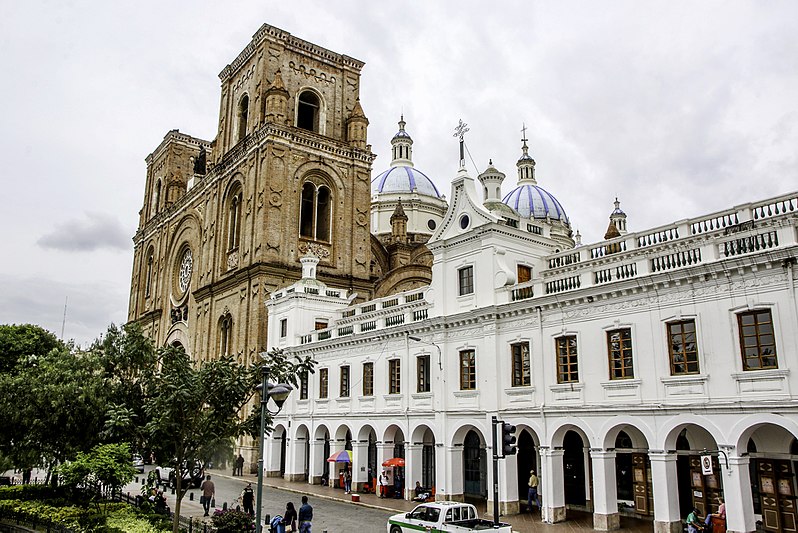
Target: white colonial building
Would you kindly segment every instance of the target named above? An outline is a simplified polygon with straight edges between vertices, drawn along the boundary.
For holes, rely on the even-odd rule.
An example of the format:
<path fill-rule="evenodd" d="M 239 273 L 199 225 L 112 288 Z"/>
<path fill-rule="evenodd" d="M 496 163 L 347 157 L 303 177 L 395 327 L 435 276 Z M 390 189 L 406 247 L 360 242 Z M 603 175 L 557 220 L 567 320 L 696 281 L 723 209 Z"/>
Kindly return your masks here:
<path fill-rule="evenodd" d="M 268 304 L 268 344 L 317 360 L 316 372 L 305 379 L 276 419 L 276 428 L 265 444 L 267 474 L 315 484 L 337 472 L 327 457 L 343 449 L 351 450 L 355 490 L 371 484 L 387 459 L 403 457 L 404 497 L 409 498 L 416 480 L 435 489 L 436 499 L 483 499 L 490 506 L 493 485 L 491 416 L 517 426 L 518 453 L 499 461 L 500 504 L 504 513 L 516 513 L 526 508 L 526 484 L 531 468 L 540 474 L 544 521 L 567 521 L 569 508 L 593 511 L 595 529 L 616 529 L 622 513 L 652 519 L 658 532 L 681 532 L 680 521 L 694 505 L 703 513 L 716 509 L 719 496 L 726 500 L 729 531 L 753 532 L 759 519 L 768 531 L 796 531 L 795 476 L 798 467 L 798 309 L 796 305 L 796 256 L 798 252 L 798 192 L 639 232 L 627 232 L 626 215 L 616 203 L 606 241 L 584 246 L 574 242 L 570 221 L 560 202 L 536 183 L 535 163 L 524 144 L 515 190 L 501 198 L 502 173 L 491 165 L 475 181 L 462 166 L 451 185 L 448 208 L 440 219 L 433 216 L 441 197 L 437 190 L 417 190 L 433 200 L 418 203 L 436 222 L 427 246 L 433 257 L 430 285 L 356 304 L 353 294 L 315 279 L 316 257 L 303 258 L 303 279 L 272 294 Z M 376 194 L 371 220 L 376 229 L 389 232 L 388 213 L 411 197 L 393 188 L 387 201 Z M 395 166 L 411 179 L 409 150 L 394 155 Z M 712 473 L 702 473 L 700 455 L 712 455 Z M 417 232 L 425 231 L 421 214 L 412 225 Z"/>

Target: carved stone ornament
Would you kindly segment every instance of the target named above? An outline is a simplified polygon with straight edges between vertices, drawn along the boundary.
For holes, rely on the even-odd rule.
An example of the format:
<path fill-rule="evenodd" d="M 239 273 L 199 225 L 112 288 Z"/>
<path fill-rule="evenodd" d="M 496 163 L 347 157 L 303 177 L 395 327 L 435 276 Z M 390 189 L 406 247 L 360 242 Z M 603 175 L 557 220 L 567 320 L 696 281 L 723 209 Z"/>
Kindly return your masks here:
<path fill-rule="evenodd" d="M 300 252 L 304 255 L 312 255 L 316 257 L 321 260 L 326 259 L 330 257 L 330 252 L 328 248 L 322 245 L 315 243 L 302 243 L 299 247 Z"/>
<path fill-rule="evenodd" d="M 272 191 L 269 197 L 269 203 L 274 207 L 280 207 L 282 204 L 282 198 L 280 192 L 276 192 Z"/>

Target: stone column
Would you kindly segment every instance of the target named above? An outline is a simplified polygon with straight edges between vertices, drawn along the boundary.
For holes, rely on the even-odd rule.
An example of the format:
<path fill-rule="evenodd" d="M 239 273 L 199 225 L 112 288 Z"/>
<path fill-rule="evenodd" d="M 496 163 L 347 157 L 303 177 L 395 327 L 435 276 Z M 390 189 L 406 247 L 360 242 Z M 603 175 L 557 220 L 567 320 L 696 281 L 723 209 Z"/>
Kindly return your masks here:
<path fill-rule="evenodd" d="M 593 518 L 594 529 L 604 531 L 620 529 L 620 519 L 618 509 L 616 474 L 615 460 L 616 452 L 599 449 L 591 449 L 593 484 L 594 509 Z"/>
<path fill-rule="evenodd" d="M 305 437 L 299 437 L 295 435 L 287 449 L 288 453 L 286 464 L 285 478 L 289 481 L 299 481 L 304 480 L 304 476 L 305 470 L 304 466 L 305 450 L 307 445 L 307 441 Z"/>
<path fill-rule="evenodd" d="M 364 484 L 368 482 L 368 447 L 369 443 L 367 439 L 364 441 L 352 441 L 352 456 L 353 461 L 352 468 L 352 491 L 361 491 Z"/>
<path fill-rule="evenodd" d="M 282 438 L 276 437 L 273 435 L 267 439 L 267 452 L 265 458 L 264 469 L 264 477 L 280 477 L 280 462 L 282 451 Z"/>
<path fill-rule="evenodd" d="M 423 445 L 419 443 L 409 443 L 405 445 L 406 454 L 406 458 L 404 496 L 405 499 L 412 499 L 415 495 L 414 490 L 416 481 L 421 481 L 422 475 L 422 455 Z"/>
<path fill-rule="evenodd" d="M 446 485 L 449 489 L 445 499 L 461 502 L 464 501 L 464 488 L 463 449 L 463 445 L 445 446 L 446 460 Z"/>
<path fill-rule="evenodd" d="M 566 521 L 566 509 L 564 499 L 564 478 L 563 457 L 564 453 L 561 448 L 553 449 L 547 446 L 540 446 L 539 490 L 543 507 L 541 511 L 541 518 L 543 522 L 552 523 Z"/>
<path fill-rule="evenodd" d="M 726 468 L 722 455 L 719 457 L 720 467 L 722 475 L 724 500 L 726 507 L 727 533 L 737 533 L 752 532 L 756 530 L 750 479 L 749 463 L 750 459 L 746 456 L 742 457 L 733 455 L 734 446 L 722 446 L 721 449 L 727 452 L 729 468 Z"/>
<path fill-rule="evenodd" d="M 499 461 L 499 506 L 501 515 L 513 515 L 520 513 L 520 502 L 518 492 L 518 474 L 517 455 L 510 455 Z M 492 500 L 492 485 L 489 489 L 489 500 Z M 492 454 L 488 453 L 488 461 L 493 462 Z M 492 511 L 492 501 L 489 501 L 488 509 Z M 492 473 L 492 463 L 489 467 L 489 472 Z"/>
<path fill-rule="evenodd" d="M 324 439 L 316 439 L 310 441 L 310 456 L 309 475 L 308 484 L 320 484 L 322 475 L 324 471 L 324 462 L 326 459 L 324 456 Z"/>
<path fill-rule="evenodd" d="M 649 451 L 654 505 L 654 533 L 682 533 L 682 526 L 679 505 L 677 465 L 677 454 L 665 451 Z"/>

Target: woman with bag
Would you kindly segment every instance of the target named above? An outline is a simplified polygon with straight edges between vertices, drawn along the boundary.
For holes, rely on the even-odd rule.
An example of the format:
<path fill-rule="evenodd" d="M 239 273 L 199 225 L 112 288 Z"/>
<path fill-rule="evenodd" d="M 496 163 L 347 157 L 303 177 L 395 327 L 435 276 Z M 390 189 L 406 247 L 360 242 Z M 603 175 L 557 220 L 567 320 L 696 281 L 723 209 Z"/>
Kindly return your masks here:
<path fill-rule="evenodd" d="M 293 503 L 288 501 L 282 522 L 282 529 L 281 533 L 297 532 L 297 512 Z"/>

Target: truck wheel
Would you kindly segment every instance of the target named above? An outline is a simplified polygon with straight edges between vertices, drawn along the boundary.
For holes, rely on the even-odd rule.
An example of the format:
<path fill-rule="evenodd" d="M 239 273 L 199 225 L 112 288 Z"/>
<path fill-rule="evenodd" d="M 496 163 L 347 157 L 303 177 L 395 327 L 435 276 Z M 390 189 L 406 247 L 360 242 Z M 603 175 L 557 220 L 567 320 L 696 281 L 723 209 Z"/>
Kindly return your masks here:
<path fill-rule="evenodd" d="M 397 525 L 393 525 L 391 528 L 390 533 L 402 533 L 402 529 L 398 526 Z"/>

